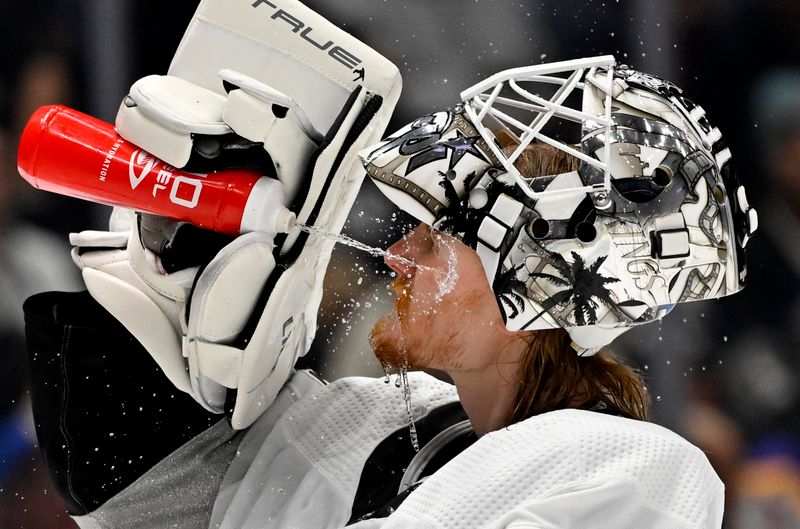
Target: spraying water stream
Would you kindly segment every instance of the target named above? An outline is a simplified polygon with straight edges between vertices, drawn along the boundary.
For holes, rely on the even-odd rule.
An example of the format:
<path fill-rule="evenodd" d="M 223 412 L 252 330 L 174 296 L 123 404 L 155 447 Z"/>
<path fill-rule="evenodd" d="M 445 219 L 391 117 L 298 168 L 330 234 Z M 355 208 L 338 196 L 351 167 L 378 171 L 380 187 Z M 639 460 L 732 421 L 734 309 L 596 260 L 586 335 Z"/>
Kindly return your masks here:
<path fill-rule="evenodd" d="M 343 244 L 368 253 L 373 256 L 388 257 L 406 266 L 416 268 L 420 270 L 433 270 L 433 269 L 379 248 L 372 247 L 344 235 L 331 233 L 318 227 L 297 222 L 296 227 L 302 231 Z M 411 394 L 411 388 L 408 379 L 408 360 L 405 356 L 406 352 L 405 344 L 401 344 L 404 355 L 404 364 L 400 369 L 395 382 L 395 387 L 402 387 L 404 400 L 408 417 L 410 438 L 413 448 L 417 453 L 420 449 L 418 435 L 412 411 Z M 458 276 L 455 269 L 456 265 L 456 253 L 453 241 L 445 241 L 445 246 L 448 252 L 448 266 L 446 274 L 439 282 L 439 288 L 435 298 L 437 303 L 441 302 L 443 296 L 450 293 L 453 289 Z M 385 381 L 388 385 L 390 379 L 390 370 L 389 366 L 384 365 Z"/>
<path fill-rule="evenodd" d="M 339 243 L 352 247 L 378 257 L 388 257 L 406 266 L 413 267 L 423 270 L 430 270 L 430 268 L 382 249 L 370 246 L 351 238 L 341 234 L 334 234 L 316 226 L 303 224 L 297 221 L 296 227 L 302 231 Z"/>

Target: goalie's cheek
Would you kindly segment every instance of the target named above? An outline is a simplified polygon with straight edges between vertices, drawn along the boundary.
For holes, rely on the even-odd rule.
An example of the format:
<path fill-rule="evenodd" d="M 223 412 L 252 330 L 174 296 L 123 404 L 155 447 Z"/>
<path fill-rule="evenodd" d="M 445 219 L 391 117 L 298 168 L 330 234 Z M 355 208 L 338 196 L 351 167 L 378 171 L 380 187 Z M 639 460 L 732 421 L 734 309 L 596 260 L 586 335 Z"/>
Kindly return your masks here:
<path fill-rule="evenodd" d="M 480 299 L 478 312 L 493 311 L 490 318 L 494 321 L 501 318 L 478 255 L 470 248 L 446 233 L 431 229 L 427 224 L 421 224 L 389 248 L 390 255 L 385 258 L 386 264 L 397 273 L 397 278 L 391 286 L 398 298 L 395 310 L 406 334 L 415 334 L 426 332 L 437 326 L 460 326 L 463 322 L 463 315 L 476 312 L 473 306 Z"/>
<path fill-rule="evenodd" d="M 452 247 L 452 253 L 443 259 L 448 263 L 435 286 L 435 301 L 437 301 L 437 318 L 445 320 L 464 328 L 466 334 L 483 333 L 496 328 L 500 329 L 505 327 L 496 296 L 489 283 L 482 263 L 476 252 L 462 243 L 454 240 Z"/>

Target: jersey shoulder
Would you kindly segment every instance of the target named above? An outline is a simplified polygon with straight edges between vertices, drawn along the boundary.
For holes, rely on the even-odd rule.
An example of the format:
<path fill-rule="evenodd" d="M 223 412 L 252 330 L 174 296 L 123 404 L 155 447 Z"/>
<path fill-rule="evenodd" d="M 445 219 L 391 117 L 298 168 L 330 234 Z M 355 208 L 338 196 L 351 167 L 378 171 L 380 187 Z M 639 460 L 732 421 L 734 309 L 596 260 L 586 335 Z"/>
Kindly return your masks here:
<path fill-rule="evenodd" d="M 584 410 L 559 410 L 526 420 L 498 433 L 496 442 L 524 454 L 522 464 L 559 468 L 571 475 L 564 475 L 561 480 L 587 483 L 611 480 L 624 480 L 632 484 L 640 493 L 644 502 L 661 511 L 674 513 L 680 519 L 697 520 L 705 515 L 710 498 L 722 491 L 723 485 L 704 453 L 678 434 L 657 424 Z M 573 462 L 565 466 L 564 459 L 568 458 Z M 525 450 L 524 446 L 534 446 L 538 448 Z"/>
<path fill-rule="evenodd" d="M 540 415 L 485 435 L 433 475 L 397 511 L 409 519 L 429 519 L 446 525 L 445 521 L 462 520 L 465 526 L 482 526 L 523 511 L 549 521 L 567 518 L 574 521 L 602 520 L 598 527 L 653 526 L 652 520 L 673 520 L 675 527 L 715 527 L 705 521 L 721 516 L 722 485 L 702 452 L 675 433 L 657 425 L 596 412 L 579 410 L 561 410 Z"/>

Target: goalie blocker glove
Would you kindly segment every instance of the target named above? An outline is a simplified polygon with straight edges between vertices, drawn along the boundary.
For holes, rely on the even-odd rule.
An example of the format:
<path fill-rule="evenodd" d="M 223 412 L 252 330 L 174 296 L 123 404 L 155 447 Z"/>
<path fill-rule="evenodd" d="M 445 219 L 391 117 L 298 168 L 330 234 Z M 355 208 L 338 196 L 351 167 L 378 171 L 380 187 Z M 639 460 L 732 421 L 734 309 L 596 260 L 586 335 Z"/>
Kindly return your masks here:
<path fill-rule="evenodd" d="M 341 230 L 364 176 L 356 153 L 380 138 L 400 94 L 400 73 L 388 60 L 298 2 L 290 0 L 259 4 L 203 0 L 188 28 L 166 76 L 150 76 L 136 82 L 122 104 L 116 121 L 117 134 L 177 169 L 192 172 L 248 166 L 275 177 L 285 193 L 279 201 L 302 222 L 336 234 Z M 307 352 L 314 337 L 324 275 L 334 242 L 294 230 L 285 235 L 259 231 L 242 235 L 223 248 L 206 264 L 175 271 L 173 255 L 181 253 L 177 239 L 186 228 L 141 214 L 137 219 L 118 212 L 110 232 L 86 232 L 73 235 L 74 253 L 90 293 L 142 343 L 174 384 L 213 412 L 229 411 L 233 428 L 246 428 L 267 408 L 291 372 L 297 357 Z M 321 43 L 336 43 L 336 53 L 317 47 L 263 11 L 274 5 L 311 27 Z M 356 65 L 342 63 L 343 49 Z M 152 188 L 157 173 L 144 178 Z M 172 250 L 169 264 L 164 262 L 166 249 Z"/>

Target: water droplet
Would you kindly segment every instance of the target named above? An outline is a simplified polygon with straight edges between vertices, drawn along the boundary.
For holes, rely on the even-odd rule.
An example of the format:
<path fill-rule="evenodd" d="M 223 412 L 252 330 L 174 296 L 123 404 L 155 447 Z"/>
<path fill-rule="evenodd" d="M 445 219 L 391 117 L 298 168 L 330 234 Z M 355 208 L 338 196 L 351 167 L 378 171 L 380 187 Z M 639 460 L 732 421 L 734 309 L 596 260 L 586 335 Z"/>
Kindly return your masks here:
<path fill-rule="evenodd" d="M 456 269 L 457 265 L 457 257 L 454 239 L 446 238 L 441 234 L 436 231 L 433 235 L 441 245 L 445 247 L 448 253 L 447 270 L 446 275 L 438 281 L 438 291 L 435 297 L 436 303 L 441 303 L 444 296 L 452 292 L 458 279 L 458 274 Z"/>

